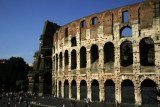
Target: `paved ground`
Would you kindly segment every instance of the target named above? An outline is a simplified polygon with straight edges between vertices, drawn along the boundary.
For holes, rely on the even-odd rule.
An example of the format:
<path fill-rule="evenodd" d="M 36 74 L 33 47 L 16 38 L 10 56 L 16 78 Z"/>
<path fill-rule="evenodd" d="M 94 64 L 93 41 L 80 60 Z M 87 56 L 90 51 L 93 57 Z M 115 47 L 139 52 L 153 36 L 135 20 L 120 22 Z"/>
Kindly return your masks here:
<path fill-rule="evenodd" d="M 41 97 L 37 97 L 37 99 L 35 102 L 34 99 L 31 97 L 23 98 L 23 100 L 19 105 L 18 102 L 14 101 L 11 101 L 10 107 L 15 107 L 15 103 L 16 105 L 16 107 L 27 107 L 27 103 L 28 102 L 29 104 L 28 105 L 30 105 L 30 107 L 62 107 L 64 103 L 65 107 L 87 107 L 85 103 L 85 101 L 70 100 L 68 99 L 57 99 L 52 96 L 47 96 L 43 98 Z M 109 103 L 93 102 L 91 102 L 88 107 L 116 107 L 115 104 Z M 7 104 L 8 100 L 5 96 L 5 98 L 1 98 L 0 101 L 0 107 L 7 107 Z M 134 105 L 128 104 L 121 104 L 120 107 L 138 107 Z M 144 105 L 146 106 L 137 106 L 139 107 L 160 107 L 160 106 L 156 106 L 150 105 L 151 106 Z M 73 102 L 72 106 L 71 103 L 71 102 Z"/>

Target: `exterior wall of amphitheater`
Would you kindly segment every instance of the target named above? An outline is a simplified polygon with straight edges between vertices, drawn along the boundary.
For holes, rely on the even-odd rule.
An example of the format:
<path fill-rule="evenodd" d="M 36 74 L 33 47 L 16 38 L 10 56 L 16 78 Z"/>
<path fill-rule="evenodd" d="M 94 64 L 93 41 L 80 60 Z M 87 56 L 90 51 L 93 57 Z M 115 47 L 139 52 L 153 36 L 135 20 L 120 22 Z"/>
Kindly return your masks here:
<path fill-rule="evenodd" d="M 133 88 L 132 93 L 135 101 L 133 103 L 140 105 L 143 103 L 142 86 L 143 82 L 148 82 L 156 84 L 160 88 L 159 80 L 160 66 L 160 30 L 159 9 L 155 9 L 159 7 L 159 0 L 149 0 L 144 2 L 139 3 L 94 14 L 77 20 L 63 26 L 59 28 L 56 32 L 53 37 L 52 65 L 52 92 L 56 94 L 58 97 L 67 98 L 73 98 L 73 85 L 73 80 L 75 84 L 74 84 L 76 92 L 75 98 L 80 101 L 82 92 L 81 89 L 82 81 L 87 83 L 82 85 L 87 87 L 86 98 L 89 98 L 91 101 L 98 100 L 93 98 L 93 96 L 97 96 L 99 101 L 107 101 L 106 90 L 108 80 L 113 82 L 112 85 L 115 88 L 110 88 L 114 94 L 114 99 L 120 103 L 124 101 L 125 103 L 125 96 L 123 96 L 122 87 L 128 86 Z M 122 32 L 125 28 L 129 28 L 132 32 L 132 35 L 123 36 Z M 124 18 L 123 13 L 128 12 L 128 21 L 124 23 Z M 93 91 L 93 86 L 98 87 L 98 93 Z M 128 82 L 133 84 L 131 85 L 124 85 L 123 82 L 126 83 Z"/>

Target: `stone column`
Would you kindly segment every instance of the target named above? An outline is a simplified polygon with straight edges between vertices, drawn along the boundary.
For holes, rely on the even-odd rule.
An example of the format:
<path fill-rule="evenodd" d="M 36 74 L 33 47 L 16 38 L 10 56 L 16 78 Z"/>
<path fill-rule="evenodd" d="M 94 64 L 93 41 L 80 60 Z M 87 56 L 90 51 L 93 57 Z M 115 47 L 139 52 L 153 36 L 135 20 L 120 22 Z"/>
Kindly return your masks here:
<path fill-rule="evenodd" d="M 41 59 L 40 66 L 40 70 L 44 70 L 44 57 L 42 53 L 41 55 Z"/>
<path fill-rule="evenodd" d="M 99 68 L 101 68 L 101 70 L 104 66 L 103 53 L 103 46 L 101 44 L 99 47 Z"/>
<path fill-rule="evenodd" d="M 64 52 L 62 52 L 62 70 L 64 73 L 65 65 L 65 60 L 64 62 L 65 59 Z"/>
<path fill-rule="evenodd" d="M 115 45 L 115 56 L 114 60 L 115 58 L 114 66 L 114 70 L 116 74 L 119 73 L 120 73 L 120 49 L 119 45 Z"/>
<path fill-rule="evenodd" d="M 160 41 L 156 41 L 154 45 L 155 53 L 155 72 L 158 73 L 159 77 L 160 75 L 160 53 L 159 55 L 160 51 Z"/>
<path fill-rule="evenodd" d="M 77 51 L 77 69 L 79 72 L 80 68 L 80 51 Z"/>
<path fill-rule="evenodd" d="M 139 47 L 139 43 L 136 43 L 136 40 L 134 44 L 133 42 L 133 73 L 140 73 L 140 58 Z"/>
<path fill-rule="evenodd" d="M 71 71 L 71 52 L 72 51 L 68 50 L 68 62 L 69 60 L 68 65 L 68 71 Z"/>
<path fill-rule="evenodd" d="M 104 84 L 102 79 L 99 83 L 99 87 L 100 91 L 99 95 L 100 97 L 100 102 L 105 101 L 104 97 L 105 99 L 104 94 Z"/>
<path fill-rule="evenodd" d="M 115 100 L 119 102 L 117 103 L 121 103 L 121 85 L 120 78 L 118 76 L 116 81 L 115 88 Z"/>
<path fill-rule="evenodd" d="M 89 98 L 92 102 L 92 97 L 91 92 L 92 94 L 91 89 L 91 81 L 87 81 L 87 98 Z"/>
<path fill-rule="evenodd" d="M 39 76 L 39 96 L 42 96 L 43 94 L 43 87 L 44 83 L 43 82 L 44 80 L 42 76 Z"/>
<path fill-rule="evenodd" d="M 63 99 L 64 97 L 64 81 L 62 81 L 61 86 L 61 93 Z"/>
<path fill-rule="evenodd" d="M 28 91 L 29 93 L 33 92 L 34 79 L 33 81 L 32 77 L 32 73 L 31 75 L 29 74 L 28 74 L 29 83 L 29 87 Z"/>
<path fill-rule="evenodd" d="M 80 81 L 78 79 L 77 84 L 77 100 L 80 100 Z"/>
<path fill-rule="evenodd" d="M 87 53 L 86 57 L 87 61 L 87 69 L 89 69 L 91 65 L 91 59 L 90 55 L 91 57 L 90 50 L 91 49 L 87 49 Z"/>
<path fill-rule="evenodd" d="M 135 84 L 135 104 L 137 105 L 141 105 L 142 103 L 142 97 L 141 92 L 139 78 L 137 74 Z"/>

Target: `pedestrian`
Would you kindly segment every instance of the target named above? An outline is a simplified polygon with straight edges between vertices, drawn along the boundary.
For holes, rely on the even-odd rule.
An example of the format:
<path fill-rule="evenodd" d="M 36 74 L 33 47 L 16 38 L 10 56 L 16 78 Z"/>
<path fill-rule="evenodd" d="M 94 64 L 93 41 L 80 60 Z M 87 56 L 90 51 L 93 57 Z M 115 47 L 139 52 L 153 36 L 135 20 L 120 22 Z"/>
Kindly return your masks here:
<path fill-rule="evenodd" d="M 65 105 L 64 103 L 62 107 L 65 107 Z"/>

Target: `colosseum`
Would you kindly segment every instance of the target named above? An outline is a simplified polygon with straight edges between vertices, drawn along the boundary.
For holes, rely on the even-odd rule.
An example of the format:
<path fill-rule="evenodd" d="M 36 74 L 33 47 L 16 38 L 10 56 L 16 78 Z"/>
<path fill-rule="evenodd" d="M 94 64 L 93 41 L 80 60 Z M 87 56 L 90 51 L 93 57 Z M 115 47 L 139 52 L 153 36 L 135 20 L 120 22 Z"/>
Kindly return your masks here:
<path fill-rule="evenodd" d="M 40 42 L 39 51 L 35 52 L 34 59 L 34 70 L 29 75 L 29 92 L 38 92 L 39 95 L 46 94 L 53 94 L 60 98 L 66 98 L 70 99 L 83 100 L 84 98 L 88 98 L 92 101 L 109 101 L 123 103 L 130 103 L 138 105 L 147 104 L 158 104 L 155 99 L 160 99 L 156 94 L 156 90 L 160 89 L 160 40 L 160 0 L 148 0 L 146 1 L 121 7 L 90 15 L 91 16 L 84 17 L 62 26 L 56 24 L 48 21 L 45 22 L 43 33 L 40 37 Z"/>

